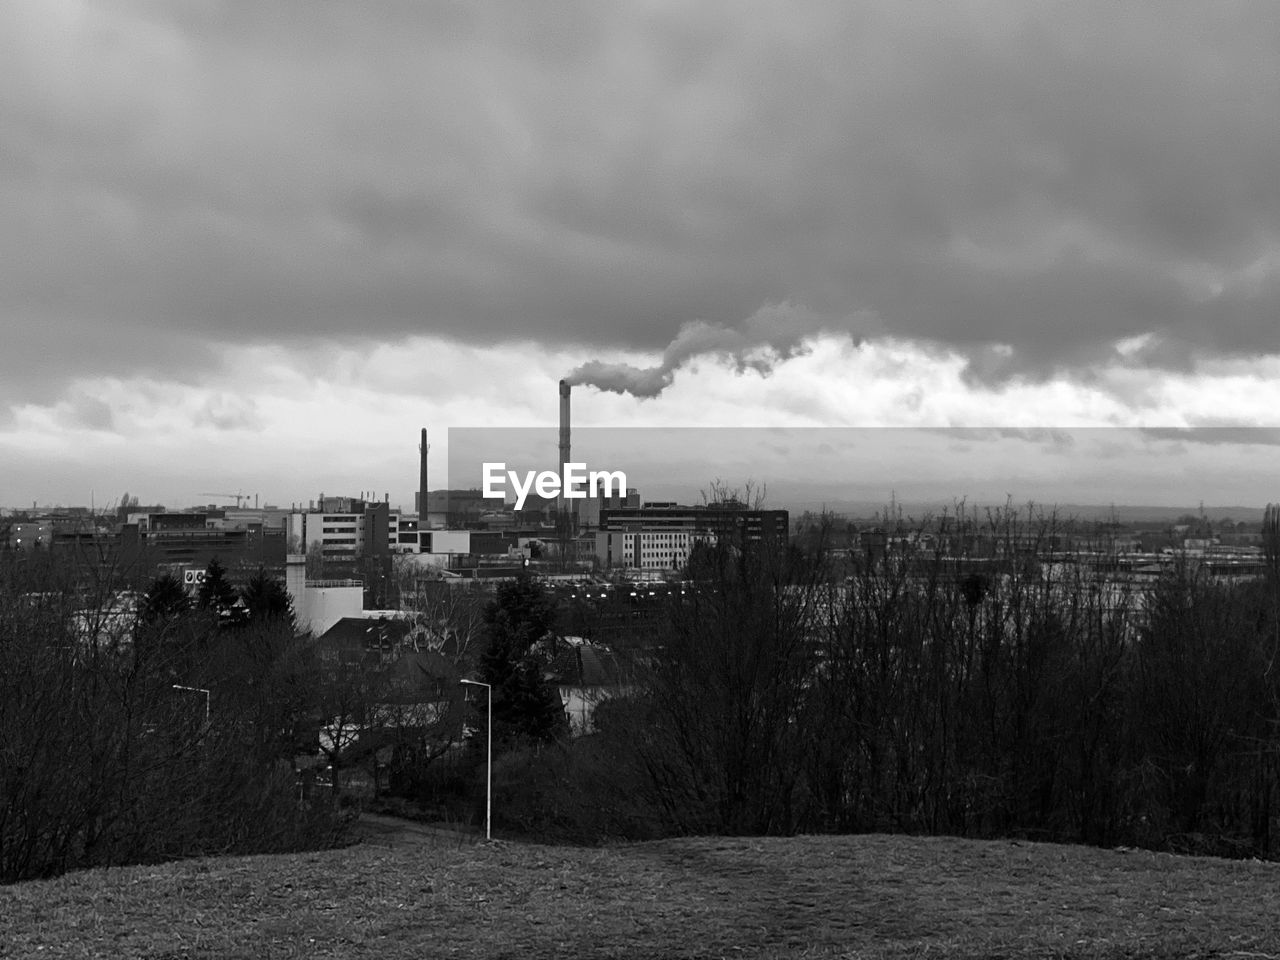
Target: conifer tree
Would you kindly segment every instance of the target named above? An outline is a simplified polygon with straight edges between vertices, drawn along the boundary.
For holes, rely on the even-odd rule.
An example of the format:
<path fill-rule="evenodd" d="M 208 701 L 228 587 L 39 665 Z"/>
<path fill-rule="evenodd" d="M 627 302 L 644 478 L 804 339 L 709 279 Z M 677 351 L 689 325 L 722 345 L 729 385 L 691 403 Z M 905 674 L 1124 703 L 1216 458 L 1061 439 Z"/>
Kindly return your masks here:
<path fill-rule="evenodd" d="M 217 616 L 219 624 L 226 626 L 236 625 L 241 618 L 240 613 L 241 608 L 236 607 L 237 594 L 227 577 L 225 569 L 217 557 L 213 557 L 206 569 L 204 582 L 199 587 L 196 605 L 198 609 L 211 611 Z"/>
<path fill-rule="evenodd" d="M 486 609 L 484 619 L 485 648 L 479 662 L 479 679 L 492 687 L 495 740 L 511 742 L 525 741 L 548 742 L 567 732 L 567 722 L 559 693 L 544 677 L 546 662 L 539 648 L 543 641 L 553 635 L 554 611 L 551 600 L 543 586 L 525 574 L 514 582 L 500 586 L 495 599 Z"/>
<path fill-rule="evenodd" d="M 141 600 L 139 612 L 140 618 L 148 624 L 177 617 L 190 609 L 191 601 L 181 581 L 171 573 L 166 573 L 155 578 Z"/>
<path fill-rule="evenodd" d="M 239 593 L 247 619 L 252 623 L 277 622 L 286 622 L 292 627 L 294 623 L 293 601 L 281 579 L 268 576 L 261 567 L 246 583 Z"/>

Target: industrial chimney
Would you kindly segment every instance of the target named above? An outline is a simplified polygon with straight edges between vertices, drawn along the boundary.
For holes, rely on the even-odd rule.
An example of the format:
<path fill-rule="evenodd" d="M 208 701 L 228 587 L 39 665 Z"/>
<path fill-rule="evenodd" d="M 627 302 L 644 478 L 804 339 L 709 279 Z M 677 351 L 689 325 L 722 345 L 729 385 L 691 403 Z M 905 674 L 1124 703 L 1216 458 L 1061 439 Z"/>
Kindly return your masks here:
<path fill-rule="evenodd" d="M 419 523 L 419 529 L 427 529 L 428 497 L 428 456 L 429 446 L 427 438 L 427 430 L 424 426 L 421 431 L 420 450 L 420 469 L 418 505 Z"/>
<path fill-rule="evenodd" d="M 562 378 L 559 382 L 559 464 L 558 468 L 561 480 L 557 509 L 558 514 L 563 518 L 567 511 L 568 501 L 565 496 L 565 465 L 571 461 L 570 424 L 570 397 L 571 385 Z"/>

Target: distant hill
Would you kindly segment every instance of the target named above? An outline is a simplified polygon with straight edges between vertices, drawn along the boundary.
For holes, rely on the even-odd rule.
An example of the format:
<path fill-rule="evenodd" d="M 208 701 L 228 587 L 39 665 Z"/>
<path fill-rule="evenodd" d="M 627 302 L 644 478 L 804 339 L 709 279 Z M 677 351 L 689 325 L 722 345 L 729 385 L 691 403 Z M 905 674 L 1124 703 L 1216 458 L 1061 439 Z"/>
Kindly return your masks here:
<path fill-rule="evenodd" d="M 1113 517 L 1119 522 L 1129 524 L 1148 522 L 1167 525 L 1186 515 L 1200 516 L 1200 504 L 1181 506 L 1127 505 L 1117 504 L 1043 503 L 1036 501 L 1036 510 L 1048 513 L 1055 511 L 1060 517 L 1087 520 L 1106 520 Z M 882 515 L 889 503 L 864 500 L 844 500 L 835 499 L 824 501 L 802 500 L 768 505 L 788 509 L 794 517 L 806 511 L 819 512 L 823 510 L 852 518 L 868 519 Z M 1202 509 L 1205 517 L 1214 522 L 1229 519 L 1239 522 L 1258 523 L 1262 521 L 1265 508 L 1258 506 L 1206 506 Z M 905 517 L 918 518 L 956 512 L 955 501 L 898 501 L 897 506 Z M 1004 501 L 985 503 L 969 501 L 964 505 L 968 512 L 1006 507 Z M 1013 501 L 1013 507 L 1025 512 L 1026 502 Z"/>

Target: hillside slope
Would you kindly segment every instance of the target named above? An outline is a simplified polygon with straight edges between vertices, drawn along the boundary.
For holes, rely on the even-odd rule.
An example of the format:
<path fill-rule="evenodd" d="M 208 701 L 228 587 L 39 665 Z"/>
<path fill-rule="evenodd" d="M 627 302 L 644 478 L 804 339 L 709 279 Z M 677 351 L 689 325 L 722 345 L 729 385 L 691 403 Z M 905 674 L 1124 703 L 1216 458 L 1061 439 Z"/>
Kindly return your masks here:
<path fill-rule="evenodd" d="M 1252 958 L 1280 955 L 1280 865 L 1039 844 L 877 836 L 676 840 L 599 849 L 473 842 L 426 831 L 387 831 L 385 827 L 354 848 L 323 853 L 199 860 L 156 866 L 92 871 L 0 889 L 0 955 L 18 957 L 256 958 L 597 957 L 1044 957 L 1214 956 Z"/>

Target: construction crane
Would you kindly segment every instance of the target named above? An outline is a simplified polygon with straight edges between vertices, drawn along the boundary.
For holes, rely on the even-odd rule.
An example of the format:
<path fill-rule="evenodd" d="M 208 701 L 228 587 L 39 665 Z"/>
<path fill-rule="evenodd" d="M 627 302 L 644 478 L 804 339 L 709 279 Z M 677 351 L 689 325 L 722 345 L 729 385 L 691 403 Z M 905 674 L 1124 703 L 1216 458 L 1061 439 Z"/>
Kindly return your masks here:
<path fill-rule="evenodd" d="M 242 505 L 242 501 L 247 501 L 251 495 L 254 499 L 256 507 L 258 494 L 252 495 L 242 493 L 219 493 L 203 492 L 196 495 L 201 496 L 205 496 L 232 499 L 236 500 L 236 509 L 240 509 Z"/>

